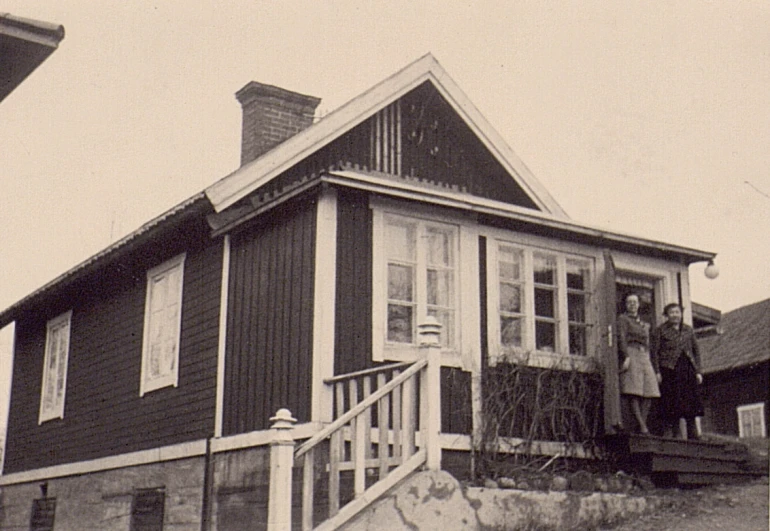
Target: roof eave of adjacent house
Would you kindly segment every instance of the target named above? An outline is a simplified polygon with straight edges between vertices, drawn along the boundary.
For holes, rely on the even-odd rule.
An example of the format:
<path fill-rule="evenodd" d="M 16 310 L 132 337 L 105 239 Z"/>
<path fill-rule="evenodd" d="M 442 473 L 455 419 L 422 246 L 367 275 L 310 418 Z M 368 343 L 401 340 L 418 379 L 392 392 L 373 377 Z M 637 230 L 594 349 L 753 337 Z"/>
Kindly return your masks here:
<path fill-rule="evenodd" d="M 461 192 L 448 187 L 442 187 L 424 183 L 416 179 L 406 179 L 390 177 L 385 174 L 374 174 L 350 170 L 330 172 L 322 177 L 324 181 L 335 184 L 365 189 L 369 191 L 402 198 L 429 202 L 435 204 L 518 221 L 527 224 L 540 226 L 593 239 L 611 246 L 627 246 L 656 253 L 663 253 L 677 257 L 686 265 L 697 262 L 712 260 L 716 257 L 716 253 L 681 246 L 598 228 L 571 220 L 561 218 L 534 210 Z"/>
<path fill-rule="evenodd" d="M 134 231 L 60 275 L 6 309 L 0 312 L 0 329 L 16 319 L 19 314 L 42 298 L 80 279 L 107 264 L 123 251 L 134 245 L 140 245 L 150 239 L 157 230 L 165 230 L 171 227 L 175 221 L 184 218 L 199 208 L 209 210 L 209 204 L 202 191 L 146 223 Z"/>
<path fill-rule="evenodd" d="M 56 49 L 64 37 L 65 31 L 62 25 L 18 17 L 7 13 L 0 13 L 0 37 L 7 38 L 12 44 L 12 57 L 3 59 L 22 63 L 19 68 L 9 69 L 5 74 L 3 82 L 0 86 L 0 102 L 6 97 Z"/>
<path fill-rule="evenodd" d="M 295 164 L 323 147 L 427 80 L 431 82 L 458 114 L 541 210 L 559 218 L 569 219 L 565 212 L 521 160 L 487 121 L 431 54 L 427 54 L 350 101 L 298 134 L 279 145 L 261 157 L 247 164 L 210 186 L 205 191 L 216 211 L 220 212 L 256 190 Z"/>

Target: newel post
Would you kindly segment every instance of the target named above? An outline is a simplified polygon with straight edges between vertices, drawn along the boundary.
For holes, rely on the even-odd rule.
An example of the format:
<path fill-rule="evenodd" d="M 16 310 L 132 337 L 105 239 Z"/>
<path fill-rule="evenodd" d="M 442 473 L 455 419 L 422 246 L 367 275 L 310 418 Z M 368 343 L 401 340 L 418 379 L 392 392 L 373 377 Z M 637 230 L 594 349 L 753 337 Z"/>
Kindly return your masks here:
<path fill-rule="evenodd" d="M 440 334 L 442 326 L 434 316 L 427 316 L 424 322 L 418 326 L 420 337 L 420 346 L 424 351 L 428 362 L 425 374 L 421 380 L 421 404 L 424 404 L 425 418 L 421 419 L 421 429 L 427 454 L 426 461 L 426 467 L 430 470 L 441 470 L 441 446 L 440 442 L 441 420 L 441 384 L 440 380 L 441 354 Z"/>
<path fill-rule="evenodd" d="M 282 408 L 277 411 L 274 417 L 270 418 L 272 433 L 272 438 L 270 444 L 270 474 L 268 508 L 267 531 L 291 531 L 292 483 L 292 470 L 294 458 L 294 441 L 291 430 L 296 422 L 288 409 Z"/>

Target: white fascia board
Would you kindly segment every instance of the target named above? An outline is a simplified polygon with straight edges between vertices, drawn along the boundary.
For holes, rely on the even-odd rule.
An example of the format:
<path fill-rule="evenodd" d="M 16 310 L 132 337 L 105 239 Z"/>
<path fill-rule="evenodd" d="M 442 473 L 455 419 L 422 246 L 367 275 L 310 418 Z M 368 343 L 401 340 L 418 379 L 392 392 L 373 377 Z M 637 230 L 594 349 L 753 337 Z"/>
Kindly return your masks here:
<path fill-rule="evenodd" d="M 569 219 L 566 213 L 483 116 L 431 54 L 427 54 L 355 98 L 310 127 L 287 140 L 263 156 L 237 170 L 206 189 L 206 194 L 216 211 L 220 212 L 265 184 L 303 159 L 328 144 L 425 81 L 429 80 L 515 181 L 540 208 L 549 214 L 562 219 Z"/>
<path fill-rule="evenodd" d="M 610 231 L 565 219 L 531 209 L 452 190 L 421 184 L 414 179 L 399 179 L 368 174 L 357 171 L 346 170 L 330 172 L 322 177 L 323 181 L 335 184 L 351 186 L 386 195 L 421 201 L 443 206 L 468 210 L 478 213 L 508 218 L 545 226 L 587 236 L 605 239 L 617 243 L 622 243 L 684 255 L 694 258 L 693 262 L 712 260 L 717 254 L 708 252 Z"/>

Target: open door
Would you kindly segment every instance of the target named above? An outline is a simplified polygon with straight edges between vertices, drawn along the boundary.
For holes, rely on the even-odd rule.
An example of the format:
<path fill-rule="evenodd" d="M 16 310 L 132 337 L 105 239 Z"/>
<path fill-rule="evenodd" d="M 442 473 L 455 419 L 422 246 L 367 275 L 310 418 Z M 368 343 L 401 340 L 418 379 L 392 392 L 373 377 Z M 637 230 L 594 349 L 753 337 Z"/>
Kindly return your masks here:
<path fill-rule="evenodd" d="M 616 340 L 616 279 L 614 263 L 610 251 L 604 250 L 604 273 L 602 281 L 602 297 L 600 305 L 601 325 L 601 354 L 605 370 L 604 379 L 604 422 L 605 434 L 616 434 L 622 429 L 622 419 L 618 370 L 618 360 Z"/>

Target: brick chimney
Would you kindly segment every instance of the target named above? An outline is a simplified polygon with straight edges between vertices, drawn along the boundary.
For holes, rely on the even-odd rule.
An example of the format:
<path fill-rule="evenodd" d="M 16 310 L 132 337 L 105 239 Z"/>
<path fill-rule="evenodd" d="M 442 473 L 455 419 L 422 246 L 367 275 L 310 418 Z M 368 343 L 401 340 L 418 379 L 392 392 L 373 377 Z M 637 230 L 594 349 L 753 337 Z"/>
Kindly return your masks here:
<path fill-rule="evenodd" d="M 309 126 L 313 123 L 315 111 L 321 100 L 315 97 L 301 94 L 273 86 L 251 81 L 235 94 L 242 107 L 243 113 L 241 166 L 251 162 L 276 146 Z"/>

